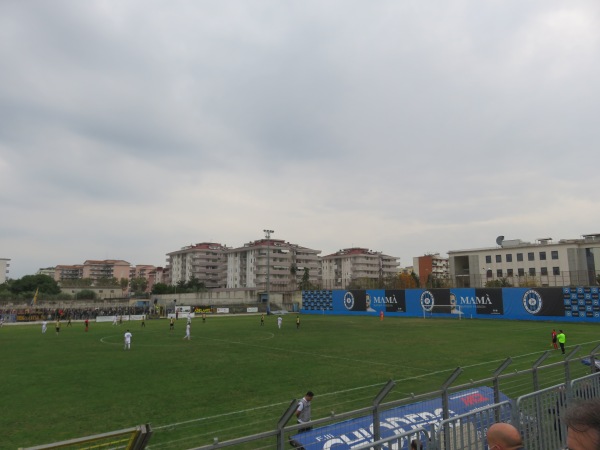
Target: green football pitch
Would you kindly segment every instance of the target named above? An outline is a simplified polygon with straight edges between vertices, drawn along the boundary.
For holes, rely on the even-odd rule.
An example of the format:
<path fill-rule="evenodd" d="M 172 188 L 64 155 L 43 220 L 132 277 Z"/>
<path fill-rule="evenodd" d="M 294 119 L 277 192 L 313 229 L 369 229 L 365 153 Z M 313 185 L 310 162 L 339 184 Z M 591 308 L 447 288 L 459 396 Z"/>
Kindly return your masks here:
<path fill-rule="evenodd" d="M 458 366 L 464 370 L 455 385 L 488 377 L 508 357 L 514 359 L 508 372 L 528 369 L 544 352 L 551 350 L 550 335 L 552 328 L 563 328 L 567 336 L 567 351 L 580 344 L 579 356 L 584 356 L 600 343 L 598 324 L 574 324 L 481 320 L 387 318 L 313 315 L 302 315 L 300 329 L 296 328 L 294 313 L 284 316 L 282 329 L 278 329 L 275 315 L 266 317 L 265 326 L 260 326 L 260 316 L 209 316 L 204 324 L 200 318 L 193 319 L 191 341 L 184 340 L 185 320 L 179 320 L 171 332 L 167 320 L 149 320 L 143 329 L 138 321 L 115 326 L 110 323 L 91 323 L 89 332 L 85 332 L 83 323 L 64 324 L 59 334 L 55 334 L 54 323 L 50 322 L 46 334 L 41 334 L 41 324 L 6 326 L 0 328 L 1 448 L 11 449 L 44 444 L 132 427 L 147 422 L 154 429 L 150 449 L 173 449 L 190 448 L 211 443 L 216 436 L 222 440 L 274 429 L 278 420 L 293 399 L 302 397 L 308 389 L 314 392 L 313 419 L 369 406 L 374 397 L 389 379 L 397 382 L 387 401 L 436 390 Z M 513 397 L 532 391 L 531 375 L 501 384 L 503 392 Z M 559 367 L 545 373 L 541 380 L 547 385 L 559 384 L 564 378 L 564 369 Z M 589 373 L 589 367 L 573 363 L 571 371 L 573 377 Z M 123 335 L 128 328 L 133 334 L 131 350 L 123 350 Z M 558 362 L 565 358 L 553 349 L 546 363 Z"/>

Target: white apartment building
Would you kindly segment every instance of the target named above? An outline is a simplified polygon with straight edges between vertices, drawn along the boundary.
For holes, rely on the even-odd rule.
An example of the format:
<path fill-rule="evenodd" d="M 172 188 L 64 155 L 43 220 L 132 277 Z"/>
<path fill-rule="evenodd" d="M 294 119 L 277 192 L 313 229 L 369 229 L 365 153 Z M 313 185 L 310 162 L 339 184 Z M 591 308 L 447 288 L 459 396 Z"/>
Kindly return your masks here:
<path fill-rule="evenodd" d="M 4 258 L 0 258 L 0 284 L 5 283 L 8 277 L 10 264 L 10 259 Z"/>
<path fill-rule="evenodd" d="M 347 248 L 322 258 L 322 280 L 324 289 L 344 289 L 348 287 L 352 281 L 369 279 L 378 280 L 397 275 L 399 270 L 399 258 L 387 255 L 364 248 Z"/>
<path fill-rule="evenodd" d="M 187 282 L 194 276 L 208 288 L 222 288 L 226 287 L 227 281 L 227 247 L 218 243 L 208 243 L 204 242 L 188 246 L 176 251 L 167 254 L 168 271 L 170 276 L 170 283 L 174 285 L 181 281 Z"/>
<path fill-rule="evenodd" d="M 302 279 L 307 267 L 310 284 L 318 285 L 321 275 L 319 257 L 320 250 L 314 250 L 281 240 L 268 238 L 248 243 L 242 247 L 228 250 L 227 255 L 227 288 L 255 288 L 267 291 L 267 279 L 270 290 L 279 291 L 295 290 Z"/>
<path fill-rule="evenodd" d="M 498 239 L 498 246 L 494 247 L 464 250 L 453 250 L 448 252 L 450 276 L 457 287 L 483 287 L 489 280 L 506 279 L 512 286 L 526 286 L 530 285 L 545 286 L 585 286 L 598 284 L 597 277 L 600 273 L 600 234 L 589 234 L 577 239 L 562 239 L 555 243 L 551 238 L 539 238 L 535 243 L 525 242 L 519 239 L 511 240 Z"/>
<path fill-rule="evenodd" d="M 45 275 L 49 276 L 54 279 L 55 275 L 55 267 L 49 267 L 45 268 L 40 268 L 37 272 L 36 274 L 41 275 Z"/>

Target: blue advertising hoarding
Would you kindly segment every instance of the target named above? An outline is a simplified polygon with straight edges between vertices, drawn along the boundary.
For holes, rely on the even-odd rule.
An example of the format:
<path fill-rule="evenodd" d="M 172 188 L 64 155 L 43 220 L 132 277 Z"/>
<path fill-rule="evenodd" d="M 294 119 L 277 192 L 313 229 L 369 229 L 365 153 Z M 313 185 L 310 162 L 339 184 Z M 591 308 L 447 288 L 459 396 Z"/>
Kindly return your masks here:
<path fill-rule="evenodd" d="M 299 443 L 307 450 L 348 450 L 360 445 L 373 442 L 373 429 L 372 416 L 362 417 L 314 429 L 292 436 L 292 439 Z M 401 406 L 380 412 L 380 428 L 381 438 L 397 435 L 432 424 L 436 424 L 442 421 L 443 408 L 441 398 Z M 456 416 L 494 404 L 494 394 L 492 389 L 487 386 L 453 393 L 449 397 L 449 411 L 450 417 Z M 484 433 L 493 420 L 490 416 L 490 423 L 473 422 L 478 432 Z M 501 393 L 500 402 L 510 399 Z M 400 448 L 407 449 L 409 443 L 404 441 Z M 421 440 L 426 441 L 428 436 L 421 436 Z M 510 417 L 501 417 L 505 422 Z"/>
<path fill-rule="evenodd" d="M 359 315 L 421 317 L 425 315 L 439 317 L 487 318 L 517 320 L 546 320 L 572 322 L 600 322 L 600 303 L 598 287 L 543 287 L 539 288 L 481 288 L 385 290 L 381 289 L 367 290 L 326 290 L 302 291 L 302 312 L 309 314 Z"/>

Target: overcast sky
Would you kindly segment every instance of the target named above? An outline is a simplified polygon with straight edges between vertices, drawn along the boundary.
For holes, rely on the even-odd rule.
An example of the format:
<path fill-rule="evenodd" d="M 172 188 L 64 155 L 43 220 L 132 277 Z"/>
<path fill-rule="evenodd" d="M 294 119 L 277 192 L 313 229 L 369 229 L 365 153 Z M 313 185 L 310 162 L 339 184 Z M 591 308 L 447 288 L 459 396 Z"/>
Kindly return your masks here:
<path fill-rule="evenodd" d="M 398 257 L 403 267 L 424 253 L 493 246 L 499 234 L 509 239 L 572 238 L 600 231 L 600 145 L 600 2 L 536 0 L 370 1 L 240 1 L 64 0 L 42 1 L 3 0 L 0 4 L 0 258 L 11 258 L 10 277 L 18 278 L 56 264 L 81 264 L 87 259 L 123 259 L 131 263 L 164 266 L 167 253 L 197 242 L 218 242 L 235 248 L 264 236 L 263 228 L 275 230 L 273 237 L 330 254 L 345 247 L 364 247 Z"/>

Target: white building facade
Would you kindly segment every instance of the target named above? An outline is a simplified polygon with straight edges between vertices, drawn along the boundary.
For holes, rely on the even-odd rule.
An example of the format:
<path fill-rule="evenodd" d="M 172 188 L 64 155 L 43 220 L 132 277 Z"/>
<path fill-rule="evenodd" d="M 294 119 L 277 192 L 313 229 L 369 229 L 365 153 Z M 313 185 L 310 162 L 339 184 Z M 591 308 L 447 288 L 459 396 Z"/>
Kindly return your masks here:
<path fill-rule="evenodd" d="M 319 256 L 320 250 L 311 249 L 276 239 L 269 238 L 247 243 L 243 247 L 227 250 L 227 288 L 233 289 L 240 288 L 254 288 L 266 291 L 269 284 L 269 290 L 280 291 L 297 290 L 307 268 L 308 272 L 308 282 L 315 285 L 319 284 L 321 274 Z"/>
<path fill-rule="evenodd" d="M 10 263 L 10 259 L 4 258 L 0 258 L 0 284 L 5 283 L 8 278 L 9 272 Z"/>
<path fill-rule="evenodd" d="M 204 283 L 207 288 L 222 288 L 226 287 L 227 277 L 227 247 L 218 243 L 198 243 L 167 254 L 167 266 L 170 279 L 170 284 L 174 285 L 180 282 L 187 282 L 193 277 Z"/>
<path fill-rule="evenodd" d="M 322 258 L 322 281 L 324 289 L 346 289 L 353 281 L 366 280 L 382 280 L 389 277 L 397 276 L 399 269 L 399 258 L 387 255 L 364 248 L 347 248 Z"/>
<path fill-rule="evenodd" d="M 583 235 L 580 239 L 562 239 L 556 242 L 549 238 L 542 238 L 533 243 L 517 240 L 502 240 L 497 247 L 448 251 L 450 276 L 457 287 L 481 287 L 491 280 L 503 280 L 514 286 L 582 286 L 597 285 L 600 272 L 600 234 Z"/>

